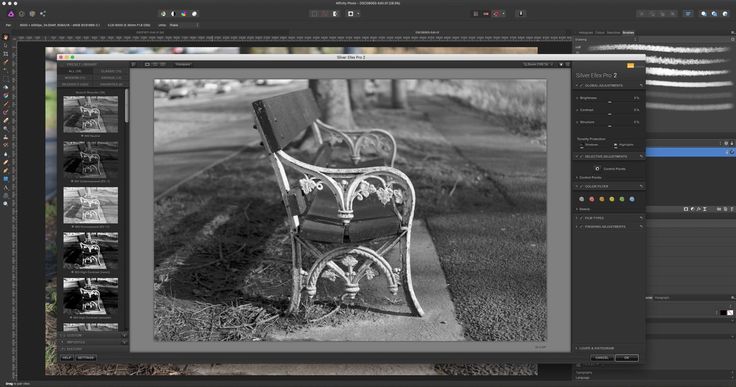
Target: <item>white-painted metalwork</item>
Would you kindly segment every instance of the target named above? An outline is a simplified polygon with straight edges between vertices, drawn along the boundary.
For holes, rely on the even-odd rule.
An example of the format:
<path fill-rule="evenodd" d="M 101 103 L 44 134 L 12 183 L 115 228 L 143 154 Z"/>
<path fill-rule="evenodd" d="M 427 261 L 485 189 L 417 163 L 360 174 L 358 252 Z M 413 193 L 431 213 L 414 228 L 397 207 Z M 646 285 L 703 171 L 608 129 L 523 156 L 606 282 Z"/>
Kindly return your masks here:
<path fill-rule="evenodd" d="M 394 295 L 401 285 L 409 306 L 415 314 L 420 316 L 424 314 L 415 294 L 412 283 L 410 250 L 411 230 L 415 207 L 415 191 L 410 179 L 401 171 L 392 167 L 376 167 L 339 169 L 318 167 L 295 159 L 283 151 L 277 151 L 270 155 L 291 225 L 290 235 L 292 248 L 292 276 L 293 284 L 292 295 L 287 313 L 295 313 L 299 308 L 302 292 L 305 291 L 311 300 L 316 294 L 317 282 L 321 279 L 344 281 L 344 295 L 353 299 L 360 290 L 359 283 L 363 280 L 371 280 L 383 273 L 389 290 Z M 297 209 L 291 208 L 288 198 L 291 189 L 300 189 L 305 195 L 315 190 L 329 189 L 335 199 L 337 216 L 345 224 L 349 224 L 354 216 L 353 204 L 355 200 L 364 200 L 374 193 L 383 205 L 391 205 L 401 224 L 401 231 L 398 235 L 387 235 L 376 240 L 383 240 L 381 247 L 375 250 L 363 244 L 343 243 L 323 251 L 313 243 L 299 236 L 299 214 Z M 400 267 L 393 267 L 383 255 L 398 244 L 401 257 Z M 302 175 L 298 185 L 290 183 L 285 168 L 296 171 Z M 303 249 L 316 259 L 306 271 L 303 265 Z M 395 159 L 395 141 L 391 153 Z"/>

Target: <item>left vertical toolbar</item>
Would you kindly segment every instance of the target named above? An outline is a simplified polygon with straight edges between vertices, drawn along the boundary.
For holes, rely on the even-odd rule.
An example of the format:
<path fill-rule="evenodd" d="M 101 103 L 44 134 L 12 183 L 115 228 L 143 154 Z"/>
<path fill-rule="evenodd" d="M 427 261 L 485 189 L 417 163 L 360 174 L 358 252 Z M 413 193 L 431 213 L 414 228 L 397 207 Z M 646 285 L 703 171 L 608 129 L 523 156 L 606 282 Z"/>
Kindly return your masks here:
<path fill-rule="evenodd" d="M 10 335 L 3 336 L 0 346 L 10 352 L 9 375 L 4 373 L 5 377 L 17 381 L 17 282 L 18 284 L 16 238 L 17 229 L 15 200 L 16 164 L 15 156 L 16 152 L 15 134 L 16 128 L 16 71 L 15 62 L 16 51 L 15 42 L 9 30 L 4 29 L 0 32 L 2 41 L 0 43 L 0 125 L 2 129 L 0 135 L 0 256 L 8 258 L 10 262 L 5 263 L 12 269 L 5 272 L 0 280 L 4 285 L 3 293 L 10 296 L 10 310 L 2 326 L 9 324 Z"/>

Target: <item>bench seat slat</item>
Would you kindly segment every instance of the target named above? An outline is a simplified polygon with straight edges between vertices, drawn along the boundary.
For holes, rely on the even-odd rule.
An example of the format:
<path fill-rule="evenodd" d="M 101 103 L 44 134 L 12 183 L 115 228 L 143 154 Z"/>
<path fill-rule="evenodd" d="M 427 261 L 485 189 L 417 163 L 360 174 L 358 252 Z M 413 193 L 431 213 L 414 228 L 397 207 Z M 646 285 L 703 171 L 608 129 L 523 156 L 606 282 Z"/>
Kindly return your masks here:
<path fill-rule="evenodd" d="M 369 197 L 363 200 L 355 200 L 353 204 L 354 217 L 346 227 L 337 216 L 337 208 L 334 197 L 330 191 L 325 189 L 309 195 L 311 200 L 309 207 L 301 222 L 300 236 L 306 239 L 315 241 L 336 243 L 351 242 L 360 242 L 388 235 L 398 235 L 400 231 L 400 221 L 392 209 L 392 205 L 384 205 L 374 197 Z"/>

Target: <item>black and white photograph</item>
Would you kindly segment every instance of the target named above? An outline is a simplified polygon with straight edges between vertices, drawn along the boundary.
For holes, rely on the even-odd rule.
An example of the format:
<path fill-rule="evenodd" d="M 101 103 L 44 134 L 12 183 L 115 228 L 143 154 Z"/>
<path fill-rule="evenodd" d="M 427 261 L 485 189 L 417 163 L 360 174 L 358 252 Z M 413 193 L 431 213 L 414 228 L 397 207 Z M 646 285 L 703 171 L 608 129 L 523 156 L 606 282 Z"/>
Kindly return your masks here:
<path fill-rule="evenodd" d="M 119 257 L 118 236 L 118 232 L 63 232 L 63 267 L 67 270 L 117 270 L 119 266 Z"/>
<path fill-rule="evenodd" d="M 109 316 L 117 314 L 118 304 L 118 278 L 63 278 L 63 313 L 67 315 L 90 316 Z"/>
<path fill-rule="evenodd" d="M 118 331 L 118 323 L 63 323 L 63 332 L 112 332 Z"/>
<path fill-rule="evenodd" d="M 119 169 L 118 142 L 72 141 L 64 141 L 63 146 L 63 154 L 64 158 L 62 167 L 65 178 L 74 181 L 83 181 L 107 179 L 112 180 L 117 178 Z"/>
<path fill-rule="evenodd" d="M 118 221 L 118 187 L 64 187 L 63 192 L 63 224 L 116 224 Z"/>
<path fill-rule="evenodd" d="M 118 115 L 119 109 L 117 96 L 63 96 L 63 133 L 118 133 Z"/>
<path fill-rule="evenodd" d="M 222 79 L 180 80 L 158 79 L 154 85 L 154 337 L 159 341 L 283 341 L 542 342 L 547 340 L 547 85 L 544 79 Z"/>

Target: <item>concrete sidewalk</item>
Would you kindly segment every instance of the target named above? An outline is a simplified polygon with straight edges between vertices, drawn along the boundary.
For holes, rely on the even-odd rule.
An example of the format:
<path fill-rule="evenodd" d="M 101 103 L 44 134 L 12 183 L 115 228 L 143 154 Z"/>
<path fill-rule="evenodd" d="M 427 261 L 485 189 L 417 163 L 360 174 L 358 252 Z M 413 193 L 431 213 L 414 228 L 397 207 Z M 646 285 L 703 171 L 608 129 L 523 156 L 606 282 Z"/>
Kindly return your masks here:
<path fill-rule="evenodd" d="M 397 296 L 393 297 L 389 292 L 382 274 L 370 281 L 364 279 L 361 283 L 361 290 L 357 296 L 362 300 L 356 300 L 356 310 L 365 308 L 371 311 L 346 318 L 337 325 L 317 326 L 308 327 L 294 332 L 277 332 L 265 340 L 286 341 L 460 341 L 465 341 L 462 327 L 456 319 L 454 306 L 449 293 L 445 276 L 431 238 L 423 221 L 414 220 L 411 251 L 412 267 L 412 276 L 417 297 L 426 315 L 422 317 L 411 316 L 400 288 Z M 398 251 L 393 251 L 388 260 L 394 265 L 398 262 Z M 320 282 L 329 284 L 329 280 L 321 279 Z M 395 299 L 400 302 L 391 301 Z"/>
<path fill-rule="evenodd" d="M 528 138 L 510 133 L 508 129 L 500 122 L 494 124 L 493 120 L 486 119 L 476 110 L 462 106 L 455 102 L 441 97 L 413 97 L 410 102 L 413 109 L 427 114 L 434 127 L 467 158 L 485 170 L 506 175 L 546 175 L 546 147 L 541 144 L 534 143 Z"/>
<path fill-rule="evenodd" d="M 503 199 L 505 205 L 496 197 L 478 196 L 478 207 L 469 207 L 455 214 L 438 214 L 427 218 L 456 305 L 458 319 L 463 325 L 467 337 L 479 341 L 544 341 L 547 335 L 546 235 L 544 231 L 546 219 L 546 146 L 532 142 L 530 138 L 512 134 L 497 117 L 485 117 L 483 113 L 445 97 L 415 96 L 409 101 L 412 108 L 425 114 L 431 124 L 454 148 L 446 152 L 456 152 L 481 172 L 483 178 L 488 180 Z"/>

